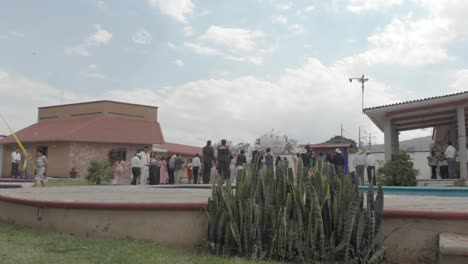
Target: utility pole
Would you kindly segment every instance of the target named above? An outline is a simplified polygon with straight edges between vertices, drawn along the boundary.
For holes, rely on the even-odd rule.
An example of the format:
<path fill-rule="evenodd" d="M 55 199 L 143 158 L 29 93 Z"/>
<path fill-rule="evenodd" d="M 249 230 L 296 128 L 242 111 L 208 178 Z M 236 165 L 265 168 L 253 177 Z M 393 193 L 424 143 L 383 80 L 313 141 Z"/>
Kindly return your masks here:
<path fill-rule="evenodd" d="M 366 82 L 370 79 L 366 78 L 365 77 L 363 73 L 362 77 L 354 78 L 349 78 L 350 83 L 351 82 L 354 80 L 355 80 L 361 83 L 362 91 L 362 111 L 364 114 L 364 87 L 365 82 Z"/>
<path fill-rule="evenodd" d="M 341 130 L 340 128 L 341 134 L 341 138 L 340 139 L 342 144 L 343 142 L 343 131 L 344 131 L 342 123 L 341 124 Z"/>
<path fill-rule="evenodd" d="M 371 150 L 371 146 L 372 144 L 371 143 L 372 133 L 369 133 L 369 143 L 368 141 L 369 146 L 369 150 Z"/>
<path fill-rule="evenodd" d="M 359 137 L 358 144 L 360 150 L 361 148 L 361 128 L 359 125 Z"/>

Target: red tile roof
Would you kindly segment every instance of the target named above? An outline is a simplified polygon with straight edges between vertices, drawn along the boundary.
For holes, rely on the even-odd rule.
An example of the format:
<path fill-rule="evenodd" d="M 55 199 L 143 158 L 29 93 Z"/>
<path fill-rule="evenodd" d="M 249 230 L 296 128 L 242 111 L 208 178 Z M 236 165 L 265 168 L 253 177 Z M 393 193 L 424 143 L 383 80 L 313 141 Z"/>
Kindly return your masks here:
<path fill-rule="evenodd" d="M 194 156 L 197 152 L 201 157 L 202 155 L 202 147 L 198 147 L 185 145 L 167 142 L 167 143 L 159 145 L 158 148 L 166 150 L 171 154 L 179 154 L 185 156 Z"/>
<path fill-rule="evenodd" d="M 130 105 L 135 106 L 139 106 L 153 108 L 159 108 L 156 106 L 147 105 L 131 103 L 114 101 L 110 100 L 99 100 L 97 101 L 93 101 L 74 103 L 67 104 L 55 105 L 39 107 L 39 109 L 50 108 L 67 106 L 82 105 L 92 104 L 99 103 L 105 103 L 103 102 L 118 104 Z"/>
<path fill-rule="evenodd" d="M 103 117 L 98 118 L 71 120 L 46 121 L 37 123 L 15 133 L 21 141 L 26 142 L 65 141 L 82 142 L 117 143 L 142 144 L 158 144 L 165 143 L 160 125 L 156 122 L 150 122 L 137 120 Z M 15 143 L 14 138 L 10 135 L 2 140 L 1 143 Z"/>

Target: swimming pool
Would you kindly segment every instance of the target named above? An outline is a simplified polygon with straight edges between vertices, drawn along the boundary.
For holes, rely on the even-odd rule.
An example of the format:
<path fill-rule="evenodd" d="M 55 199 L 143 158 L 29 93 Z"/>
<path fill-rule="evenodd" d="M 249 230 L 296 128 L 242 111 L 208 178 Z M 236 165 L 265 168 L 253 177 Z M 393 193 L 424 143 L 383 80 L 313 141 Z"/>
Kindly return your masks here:
<path fill-rule="evenodd" d="M 451 197 L 468 197 L 468 188 L 454 187 L 405 187 L 383 186 L 385 196 L 386 195 L 403 195 L 426 196 L 430 196 Z M 359 189 L 363 192 L 367 192 L 369 186 L 360 186 Z"/>

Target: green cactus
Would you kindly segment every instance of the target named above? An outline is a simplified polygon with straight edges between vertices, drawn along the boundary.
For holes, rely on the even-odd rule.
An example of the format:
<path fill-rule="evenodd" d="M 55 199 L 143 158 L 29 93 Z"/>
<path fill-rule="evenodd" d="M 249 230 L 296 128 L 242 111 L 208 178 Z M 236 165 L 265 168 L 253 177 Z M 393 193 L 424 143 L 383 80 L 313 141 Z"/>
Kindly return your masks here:
<path fill-rule="evenodd" d="M 331 263 L 384 263 L 385 249 L 374 239 L 382 223 L 383 211 L 383 189 L 379 187 L 375 199 L 373 186 L 369 186 L 369 191 L 366 197 L 358 192 L 357 187 L 350 179 L 338 179 L 332 166 L 326 163 L 320 163 L 314 168 L 307 171 L 299 159 L 298 174 L 295 178 L 292 171 L 283 161 L 276 168 L 266 167 L 260 169 L 257 162 L 250 166 L 246 166 L 239 176 L 234 190 L 232 186 L 219 184 L 212 187 L 212 194 L 208 201 L 207 213 L 209 221 L 208 236 L 209 245 L 215 254 L 231 256 L 244 256 L 256 260 L 270 259 L 288 262 L 307 263 Z"/>

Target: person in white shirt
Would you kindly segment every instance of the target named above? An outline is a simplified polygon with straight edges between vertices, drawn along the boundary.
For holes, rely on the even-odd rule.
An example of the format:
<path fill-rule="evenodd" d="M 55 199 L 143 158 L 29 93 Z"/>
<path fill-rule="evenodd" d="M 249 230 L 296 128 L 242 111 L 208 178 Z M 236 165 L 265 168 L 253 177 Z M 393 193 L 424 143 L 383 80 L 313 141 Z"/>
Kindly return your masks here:
<path fill-rule="evenodd" d="M 149 148 L 148 147 L 144 147 L 144 151 L 140 153 L 141 155 L 141 168 L 140 185 L 145 185 L 147 184 L 147 180 L 149 176 L 149 172 L 150 158 Z"/>
<path fill-rule="evenodd" d="M 19 166 L 21 162 L 21 156 L 19 148 L 16 148 L 14 152 L 11 155 L 11 165 L 12 163 L 11 176 L 13 178 L 18 178 L 20 174 L 19 173 Z"/>
<path fill-rule="evenodd" d="M 194 179 L 194 184 L 198 184 L 199 168 L 200 170 L 201 163 L 198 152 L 196 153 L 194 158 L 192 159 L 192 163 Z"/>
<path fill-rule="evenodd" d="M 449 178 L 451 178 L 452 179 L 456 177 L 456 149 L 452 146 L 452 142 L 450 141 L 447 142 L 448 146 L 449 147 L 446 148 L 445 155 L 448 165 L 449 174 Z"/>
<path fill-rule="evenodd" d="M 376 182 L 375 169 L 376 161 L 374 156 L 370 150 L 367 150 L 366 155 L 367 153 L 367 172 L 368 180 L 369 184 L 371 181 L 375 187 L 376 184 Z"/>
<path fill-rule="evenodd" d="M 133 177 L 132 180 L 131 185 L 136 185 L 138 184 L 138 180 L 141 174 L 141 166 L 140 162 L 139 153 L 135 153 L 135 155 L 131 160 L 131 168 Z"/>
<path fill-rule="evenodd" d="M 362 150 L 357 151 L 357 155 L 353 161 L 353 166 L 355 167 L 356 175 L 357 178 L 360 179 L 360 184 L 363 185 L 364 183 L 364 172 L 365 168 L 367 165 L 367 160 Z"/>

